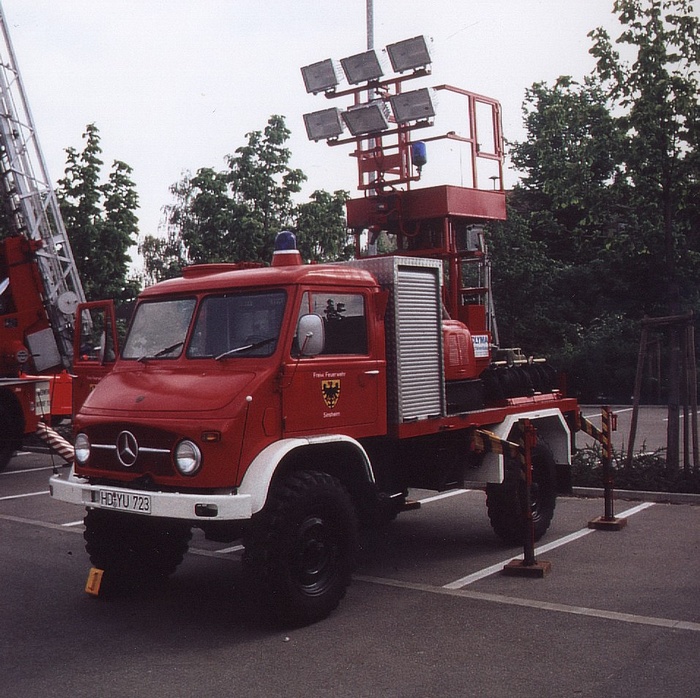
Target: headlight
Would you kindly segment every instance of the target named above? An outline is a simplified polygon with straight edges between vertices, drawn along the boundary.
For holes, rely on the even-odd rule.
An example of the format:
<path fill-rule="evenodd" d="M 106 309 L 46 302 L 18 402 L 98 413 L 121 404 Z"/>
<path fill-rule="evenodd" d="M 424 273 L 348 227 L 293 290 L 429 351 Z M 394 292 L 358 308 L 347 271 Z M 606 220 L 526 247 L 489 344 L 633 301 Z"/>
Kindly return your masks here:
<path fill-rule="evenodd" d="M 77 434 L 74 443 L 75 460 L 81 465 L 86 464 L 89 459 L 91 447 L 89 439 L 86 434 L 81 432 Z"/>
<path fill-rule="evenodd" d="M 194 475 L 201 468 L 202 459 L 202 455 L 198 446 L 190 440 L 184 440 L 179 443 L 175 450 L 175 463 L 178 470 L 181 474 L 188 476 Z"/>

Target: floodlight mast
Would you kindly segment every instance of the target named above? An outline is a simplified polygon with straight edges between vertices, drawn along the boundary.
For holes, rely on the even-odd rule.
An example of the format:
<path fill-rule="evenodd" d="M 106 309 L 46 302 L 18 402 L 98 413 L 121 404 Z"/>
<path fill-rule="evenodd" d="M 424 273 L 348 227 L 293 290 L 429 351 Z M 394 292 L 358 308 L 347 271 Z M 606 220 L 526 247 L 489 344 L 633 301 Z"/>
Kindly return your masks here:
<path fill-rule="evenodd" d="M 472 332 L 488 334 L 498 342 L 490 285 L 490 268 L 483 228 L 488 221 L 505 220 L 506 214 L 503 168 L 504 152 L 500 104 L 497 100 L 445 84 L 411 91 L 405 90 L 406 82 L 431 75 L 430 60 L 423 36 L 387 47 L 395 75 L 384 78 L 373 59 L 373 50 L 351 57 L 353 61 L 341 61 L 350 87 L 339 91 L 336 85 L 323 92 L 328 99 L 352 97 L 354 103 L 340 116 L 352 134 L 347 138 L 336 132 L 327 141 L 328 145 L 355 144 L 354 156 L 358 164 L 358 189 L 364 196 L 347 201 L 347 221 L 354 234 L 357 257 L 397 254 L 438 258 L 443 260 L 445 271 L 444 305 L 450 316 L 465 323 Z M 466 162 L 470 168 L 469 185 L 411 188 L 421 177 L 421 170 L 427 161 L 425 144 L 441 140 L 454 141 L 465 145 L 469 152 Z M 431 99 L 432 92 L 442 92 L 466 103 L 461 112 L 466 118 L 468 126 L 459 133 L 453 131 L 413 141 L 413 131 L 433 126 L 435 113 Z M 346 75 L 348 66 L 352 69 L 368 70 L 364 84 L 358 84 L 357 74 Z M 481 167 L 487 169 L 484 188 L 480 183 Z M 386 118 L 381 118 L 377 111 L 383 105 L 387 112 Z"/>
<path fill-rule="evenodd" d="M 328 145 L 335 146 L 356 143 L 356 149 L 350 154 L 358 160 L 358 190 L 365 191 L 391 189 L 398 185 L 406 185 L 409 189 L 412 182 L 420 181 L 420 176 L 414 169 L 411 162 L 411 131 L 434 126 L 432 117 L 400 123 L 391 112 L 387 120 L 387 128 L 352 133 L 350 137 L 328 139 Z M 342 115 L 347 125 L 347 113 L 366 108 L 380 100 L 388 107 L 390 100 L 402 94 L 404 82 L 430 76 L 430 71 L 426 68 L 421 68 L 409 74 L 374 80 L 342 90 L 326 91 L 325 96 L 329 99 L 353 97 L 353 105 Z"/>

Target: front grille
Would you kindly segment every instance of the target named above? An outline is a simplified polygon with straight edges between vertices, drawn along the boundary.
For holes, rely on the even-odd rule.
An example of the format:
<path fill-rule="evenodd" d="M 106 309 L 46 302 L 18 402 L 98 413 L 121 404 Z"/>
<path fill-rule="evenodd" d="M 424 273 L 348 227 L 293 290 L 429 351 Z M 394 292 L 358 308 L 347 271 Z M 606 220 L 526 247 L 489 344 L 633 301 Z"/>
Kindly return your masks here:
<path fill-rule="evenodd" d="M 139 474 L 150 473 L 154 475 L 174 475 L 175 471 L 172 462 L 171 453 L 176 437 L 170 433 L 154 429 L 125 424 L 113 425 L 86 430 L 91 442 L 92 452 L 89 468 L 95 469 Z"/>

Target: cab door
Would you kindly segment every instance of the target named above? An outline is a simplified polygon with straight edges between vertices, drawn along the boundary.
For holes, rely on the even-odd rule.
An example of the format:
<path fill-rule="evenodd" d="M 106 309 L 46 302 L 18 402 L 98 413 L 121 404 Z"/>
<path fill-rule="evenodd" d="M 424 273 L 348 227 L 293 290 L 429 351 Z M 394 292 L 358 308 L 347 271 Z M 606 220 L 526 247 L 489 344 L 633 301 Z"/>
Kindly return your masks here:
<path fill-rule="evenodd" d="M 372 319 L 368 310 L 372 298 L 363 292 L 334 289 L 307 291 L 303 293 L 296 324 L 303 315 L 313 314 L 320 317 L 324 335 L 321 352 L 313 356 L 304 355 L 304 337 L 296 336 L 289 359 L 285 363 L 282 382 L 283 428 L 286 436 L 320 433 L 341 433 L 357 438 L 386 433 L 386 369 L 383 352 L 379 345 L 383 340 L 369 323 Z"/>
<path fill-rule="evenodd" d="M 100 380 L 113 368 L 119 351 L 117 331 L 113 301 L 109 300 L 79 304 L 77 309 L 74 340 L 73 381 L 73 414 L 75 415 Z"/>

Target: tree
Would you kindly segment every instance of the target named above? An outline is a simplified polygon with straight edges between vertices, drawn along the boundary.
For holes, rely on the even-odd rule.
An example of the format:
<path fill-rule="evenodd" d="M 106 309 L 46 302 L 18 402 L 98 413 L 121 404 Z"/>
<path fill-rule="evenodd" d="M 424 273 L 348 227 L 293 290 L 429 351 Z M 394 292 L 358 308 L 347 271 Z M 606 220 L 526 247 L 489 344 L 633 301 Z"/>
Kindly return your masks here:
<path fill-rule="evenodd" d="M 89 124 L 83 136 L 85 146 L 81 153 L 72 147 L 67 149 L 67 165 L 64 178 L 58 181 L 57 195 L 80 277 L 88 300 L 107 298 L 123 301 L 131 300 L 138 290 L 136 282 L 127 278 L 130 259 L 128 249 L 134 245 L 138 232 L 138 220 L 135 212 L 138 207 L 138 198 L 134 184 L 130 177 L 132 170 L 125 162 L 114 161 L 106 182 L 101 182 L 102 166 L 99 130 L 94 124 Z"/>
<path fill-rule="evenodd" d="M 165 217 L 165 235 L 159 237 L 147 235 L 139 242 L 139 251 L 144 261 L 144 276 L 145 284 L 149 285 L 161 280 L 175 277 L 179 275 L 183 267 L 188 263 L 186 247 L 182 237 L 182 230 L 187 227 L 191 208 L 191 201 L 194 191 L 189 174 L 185 173 L 182 179 L 170 187 L 170 191 L 176 203 L 164 207 Z"/>
<path fill-rule="evenodd" d="M 666 297 L 668 313 L 680 313 L 682 302 L 678 271 L 679 241 L 690 236 L 697 239 L 697 217 L 697 204 L 693 205 L 696 219 L 691 223 L 687 210 L 691 201 L 697 201 L 699 164 L 698 139 L 700 135 L 700 106 L 698 102 L 698 65 L 700 61 L 700 23 L 689 0 L 616 0 L 614 9 L 625 28 L 616 43 L 628 45 L 634 55 L 632 64 L 625 62 L 614 48 L 606 31 L 600 27 L 589 33 L 593 40 L 592 54 L 597 58 L 597 71 L 607 87 L 610 100 L 626 111 L 617 121 L 625 136 L 626 149 L 624 157 L 631 201 L 637 213 L 634 234 L 647 242 L 651 253 L 661 262 L 667 284 Z"/>
<path fill-rule="evenodd" d="M 627 111 L 618 120 L 626 135 L 625 161 L 631 202 L 637 214 L 633 233 L 648 245 L 650 255 L 657 260 L 665 282 L 664 300 L 668 316 L 677 317 L 697 296 L 697 286 L 691 299 L 682 292 L 680 266 L 696 280 L 698 269 L 698 223 L 697 208 L 700 123 L 700 106 L 698 99 L 700 52 L 700 22 L 689 0 L 616 0 L 614 9 L 625 29 L 616 41 L 632 50 L 634 60 L 631 65 L 622 60 L 605 31 L 599 28 L 590 33 L 594 43 L 591 53 L 598 59 L 597 70 L 607 85 L 611 99 Z M 678 469 L 679 450 L 680 358 L 681 354 L 679 326 L 669 324 L 669 365 L 667 461 L 670 470 Z M 684 254 L 690 247 L 694 255 Z"/>
<path fill-rule="evenodd" d="M 559 78 L 552 87 L 538 82 L 527 90 L 523 107 L 523 118 L 528 140 L 511 144 L 511 156 L 514 164 L 522 174 L 521 182 L 516 188 L 514 197 L 518 210 L 528 213 L 540 239 L 546 244 L 549 256 L 580 264 L 582 254 L 588 260 L 597 254 L 601 224 L 610 222 L 611 185 L 619 179 L 621 138 L 602 91 L 593 78 L 587 78 L 582 84 L 565 75 Z"/>
<path fill-rule="evenodd" d="M 511 152 L 513 163 L 524 175 L 521 186 L 527 194 L 527 207 L 533 212 L 538 235 L 547 245 L 550 256 L 575 265 L 595 258 L 601 242 L 600 235 L 605 236 L 611 220 L 617 217 L 611 197 L 611 186 L 620 176 L 621 135 L 609 110 L 605 94 L 593 78 L 588 78 L 581 84 L 567 76 L 558 78 L 553 88 L 539 82 L 526 91 L 523 113 L 529 140 L 513 144 Z"/>
<path fill-rule="evenodd" d="M 592 31 L 592 52 L 598 59 L 597 70 L 580 84 L 564 76 L 551 88 L 539 82 L 527 91 L 523 110 L 528 139 L 512 146 L 513 160 L 525 176 L 509 197 L 509 221 L 492 229 L 497 311 L 504 307 L 516 323 L 515 344 L 556 357 L 576 380 L 585 400 L 603 394 L 629 398 L 638 339 L 637 323 L 645 314 L 656 315 L 697 307 L 699 300 L 700 221 L 698 215 L 698 23 L 687 1 L 631 0 L 613 3 L 623 28 L 619 41 L 635 51 L 632 65 L 623 63 L 603 29 Z M 539 300 L 534 324 L 522 321 L 533 314 L 532 298 Z"/>
<path fill-rule="evenodd" d="M 181 238 L 185 247 L 188 261 L 195 263 L 250 260 L 255 261 L 254 254 L 262 239 L 260 221 L 256 219 L 249 207 L 236 201 L 229 193 L 228 172 L 217 173 L 212 168 L 203 168 L 185 184 L 186 207 L 172 210 L 171 224 L 179 224 Z"/>
<path fill-rule="evenodd" d="M 271 258 L 276 234 L 285 229 L 297 232 L 302 255 L 309 260 L 319 261 L 347 257 L 347 233 L 343 212 L 347 193 L 315 191 L 310 202 L 296 205 L 294 199 L 306 178 L 301 170 L 289 166 L 291 152 L 284 146 L 290 135 L 282 116 L 272 115 L 264 130 L 246 134 L 247 143 L 226 158 L 227 169 L 216 171 L 211 168 L 202 168 L 193 176 L 185 174 L 181 181 L 170 187 L 175 202 L 165 207 L 165 238 L 145 237 L 139 249 L 144 257 L 147 280 L 154 281 L 176 275 L 185 264 L 198 263 L 251 261 L 268 262 Z"/>
<path fill-rule="evenodd" d="M 560 77 L 552 87 L 539 82 L 526 91 L 523 113 L 528 139 L 510 146 L 513 162 L 523 174 L 521 182 L 508 196 L 508 220 L 490 227 L 490 239 L 495 271 L 494 290 L 501 342 L 506 345 L 521 346 L 528 353 L 548 356 L 568 372 L 573 389 L 585 390 L 588 400 L 611 390 L 616 394 L 628 392 L 615 375 L 613 381 L 593 362 L 606 348 L 590 346 L 594 338 L 611 339 L 604 331 L 588 332 L 588 328 L 621 327 L 616 318 L 632 310 L 620 308 L 621 299 L 630 305 L 638 301 L 638 294 L 620 294 L 616 279 L 607 272 L 612 261 L 606 246 L 621 216 L 616 184 L 620 176 L 621 137 L 600 86 L 592 77 L 579 83 L 568 77 Z M 633 363 L 636 347 L 625 342 L 614 354 L 627 354 Z"/>
<path fill-rule="evenodd" d="M 227 158 L 230 171 L 228 179 L 235 202 L 248 206 L 256 223 L 255 228 L 263 240 L 263 246 L 272 242 L 276 232 L 292 224 L 294 208 L 292 195 L 298 193 L 306 177 L 301 170 L 289 168 L 290 152 L 284 145 L 291 134 L 287 128 L 283 117 L 273 114 L 263 132 L 257 131 L 247 134 L 248 144 L 237 149 L 236 154 Z"/>
<path fill-rule="evenodd" d="M 332 260 L 342 260 L 351 258 L 354 248 L 349 238 L 344 215 L 344 208 L 349 196 L 349 192 L 338 190 L 332 194 L 323 190 L 315 190 L 311 196 L 311 201 L 299 205 L 296 212 L 296 230 L 298 241 L 298 247 L 303 258 L 309 261 L 320 262 Z"/>

